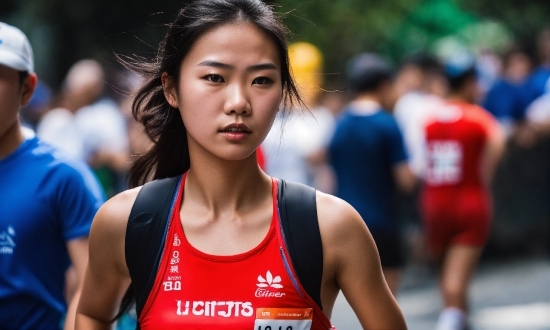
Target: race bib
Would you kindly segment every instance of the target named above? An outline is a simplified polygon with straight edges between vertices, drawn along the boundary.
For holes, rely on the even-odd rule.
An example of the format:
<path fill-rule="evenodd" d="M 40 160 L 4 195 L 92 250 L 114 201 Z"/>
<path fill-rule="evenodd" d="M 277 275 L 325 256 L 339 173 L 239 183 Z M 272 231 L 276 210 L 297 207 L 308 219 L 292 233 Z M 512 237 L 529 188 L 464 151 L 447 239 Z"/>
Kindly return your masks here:
<path fill-rule="evenodd" d="M 254 330 L 311 330 L 313 312 L 311 308 L 258 308 L 256 312 L 256 318 L 254 326 Z"/>
<path fill-rule="evenodd" d="M 462 172 L 463 152 L 461 144 L 458 141 L 448 140 L 446 141 L 431 141 L 428 145 L 428 168 L 425 179 L 429 184 L 434 185 L 457 184 L 462 178 Z"/>

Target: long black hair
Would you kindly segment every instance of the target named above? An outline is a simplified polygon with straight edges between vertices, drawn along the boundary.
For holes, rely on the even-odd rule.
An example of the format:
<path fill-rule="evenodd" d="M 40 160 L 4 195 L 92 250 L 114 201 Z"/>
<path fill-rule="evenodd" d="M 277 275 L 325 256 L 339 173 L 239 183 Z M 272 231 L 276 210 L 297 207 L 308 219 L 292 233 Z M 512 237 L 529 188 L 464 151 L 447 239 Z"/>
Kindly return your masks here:
<path fill-rule="evenodd" d="M 132 105 L 132 112 L 135 119 L 144 125 L 145 132 L 153 142 L 151 149 L 146 153 L 136 158 L 129 172 L 129 182 L 131 187 L 139 186 L 152 179 L 157 179 L 179 175 L 188 170 L 190 165 L 185 124 L 182 120 L 179 112 L 168 104 L 163 91 L 161 80 L 162 74 L 166 72 L 177 88 L 181 63 L 197 39 L 212 28 L 228 23 L 247 22 L 253 23 L 271 37 L 279 52 L 283 93 L 283 109 L 289 109 L 296 103 L 303 104 L 290 73 L 286 34 L 286 29 L 271 7 L 259 0 L 196 0 L 182 9 L 173 23 L 169 25 L 169 29 L 160 45 L 156 56 L 152 60 L 123 61 L 127 67 L 144 77 L 144 83 L 138 90 Z"/>

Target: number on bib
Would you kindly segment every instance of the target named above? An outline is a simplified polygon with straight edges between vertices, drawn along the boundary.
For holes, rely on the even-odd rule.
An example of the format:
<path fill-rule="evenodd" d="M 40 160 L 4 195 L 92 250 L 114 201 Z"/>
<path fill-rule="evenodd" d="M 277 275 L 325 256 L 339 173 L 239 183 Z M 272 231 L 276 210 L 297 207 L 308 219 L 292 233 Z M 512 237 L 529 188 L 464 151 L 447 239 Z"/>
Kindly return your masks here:
<path fill-rule="evenodd" d="M 428 147 L 428 169 L 426 177 L 427 182 L 432 185 L 456 184 L 462 179 L 462 170 L 463 152 L 461 144 L 457 141 L 449 140 L 438 140 L 429 142 Z"/>

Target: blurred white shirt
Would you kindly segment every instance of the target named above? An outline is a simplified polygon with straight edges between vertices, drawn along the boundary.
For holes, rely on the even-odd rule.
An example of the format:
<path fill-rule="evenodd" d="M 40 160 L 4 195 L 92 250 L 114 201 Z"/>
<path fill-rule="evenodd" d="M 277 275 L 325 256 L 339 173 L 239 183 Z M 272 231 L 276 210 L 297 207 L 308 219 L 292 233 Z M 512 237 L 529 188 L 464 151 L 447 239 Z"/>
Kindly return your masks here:
<path fill-rule="evenodd" d="M 112 101 L 108 99 L 103 99 L 91 105 L 79 109 L 75 114 L 66 109 L 58 108 L 49 111 L 43 118 L 39 124 L 37 130 L 37 134 L 41 139 L 54 145 L 72 154 L 77 157 L 86 161 L 90 159 L 97 150 L 107 150 L 113 152 L 121 152 L 127 149 L 129 145 L 126 122 L 120 111 L 119 107 Z"/>
<path fill-rule="evenodd" d="M 411 169 L 415 175 L 422 177 L 427 166 L 426 155 L 425 128 L 427 124 L 434 116 L 444 103 L 443 99 L 437 96 L 416 92 L 409 92 L 399 98 L 393 110 L 393 114 L 402 133 L 409 158 L 409 164 Z"/>
<path fill-rule="evenodd" d="M 309 185 L 313 185 L 314 181 L 314 176 L 307 162 L 307 157 L 325 147 L 332 135 L 334 128 L 334 118 L 332 114 L 328 109 L 322 108 L 311 109 L 311 114 L 306 112 L 302 114 L 290 111 L 285 118 L 280 114 L 278 114 L 271 129 L 262 145 L 265 156 L 265 164 L 266 173 L 272 176 L 283 179 Z"/>

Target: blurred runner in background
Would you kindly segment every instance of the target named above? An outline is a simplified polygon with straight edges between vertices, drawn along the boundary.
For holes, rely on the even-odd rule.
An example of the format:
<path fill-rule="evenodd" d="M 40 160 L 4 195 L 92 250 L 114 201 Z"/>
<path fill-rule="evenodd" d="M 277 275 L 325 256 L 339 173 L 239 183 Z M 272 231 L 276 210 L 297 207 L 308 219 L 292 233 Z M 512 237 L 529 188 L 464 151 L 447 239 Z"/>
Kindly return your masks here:
<path fill-rule="evenodd" d="M 337 184 L 336 195 L 351 204 L 359 213 L 366 223 L 377 245 L 385 278 L 394 295 L 398 292 L 400 280 L 400 270 L 404 263 L 404 259 L 401 235 L 394 210 L 395 188 L 408 192 L 414 188 L 415 178 L 409 168 L 401 134 L 393 117 L 385 110 L 391 97 L 391 82 L 393 71 L 389 64 L 377 54 L 363 53 L 350 60 L 347 70 L 351 88 L 356 96 L 344 111 L 337 123 L 334 135 L 328 147 L 328 157 L 336 175 Z"/>
<path fill-rule="evenodd" d="M 427 170 L 424 176 L 424 185 L 421 198 L 421 206 L 428 246 L 433 259 L 441 269 L 440 284 L 444 302 L 444 309 L 440 315 L 436 330 L 464 330 L 468 310 L 467 293 L 469 282 L 489 235 L 491 215 L 490 183 L 504 148 L 505 136 L 499 124 L 490 113 L 474 104 L 478 93 L 475 58 L 465 51 L 446 61 L 446 70 L 449 81 L 449 93 L 447 103 L 439 107 L 435 118 L 426 127 L 425 133 L 427 146 Z"/>

